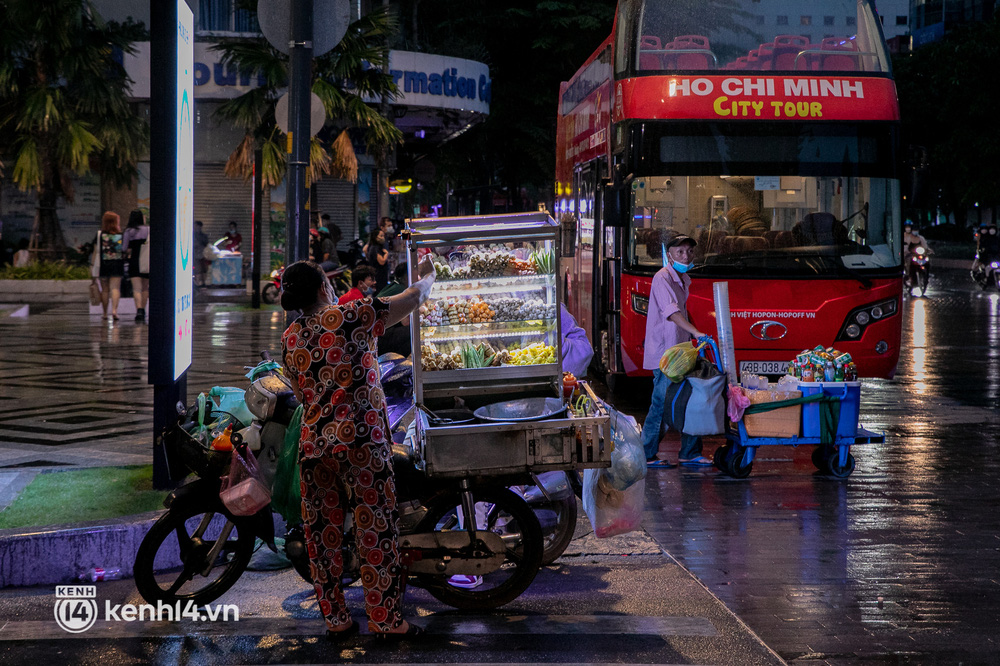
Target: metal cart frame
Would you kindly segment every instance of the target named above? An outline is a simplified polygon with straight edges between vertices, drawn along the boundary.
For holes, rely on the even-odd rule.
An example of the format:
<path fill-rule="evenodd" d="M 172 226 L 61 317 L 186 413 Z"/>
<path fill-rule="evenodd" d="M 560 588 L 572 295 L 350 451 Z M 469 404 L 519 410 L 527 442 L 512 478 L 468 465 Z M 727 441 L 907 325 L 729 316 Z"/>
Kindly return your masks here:
<path fill-rule="evenodd" d="M 421 407 L 426 399 L 499 395 L 542 395 L 562 398 L 561 327 L 559 308 L 563 295 L 558 273 L 561 227 L 546 212 L 406 220 L 409 265 L 416 266 L 419 249 L 461 245 L 551 242 L 556 262 L 547 289 L 554 289 L 554 326 L 545 330 L 554 335 L 555 363 L 466 369 L 424 371 L 419 360 L 422 339 L 419 313 L 410 314 L 411 341 L 415 360 L 413 366 L 414 392 L 417 408 L 416 431 L 419 452 L 428 477 L 496 476 L 610 466 L 609 414 L 584 381 L 581 386 L 593 405 L 593 413 L 580 416 L 570 414 L 536 421 L 432 426 Z M 492 279 L 470 278 L 472 282 Z"/>

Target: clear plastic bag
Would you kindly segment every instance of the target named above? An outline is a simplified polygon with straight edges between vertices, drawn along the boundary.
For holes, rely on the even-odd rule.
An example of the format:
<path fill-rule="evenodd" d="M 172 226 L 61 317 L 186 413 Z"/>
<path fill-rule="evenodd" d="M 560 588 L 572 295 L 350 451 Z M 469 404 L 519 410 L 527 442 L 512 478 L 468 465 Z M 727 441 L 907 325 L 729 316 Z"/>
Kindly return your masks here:
<path fill-rule="evenodd" d="M 220 497 L 226 508 L 236 516 L 251 516 L 270 504 L 270 491 L 262 480 L 256 459 L 249 451 L 245 457 L 239 452 L 242 447 L 234 447 L 228 476 L 223 476 L 220 492 Z"/>
<path fill-rule="evenodd" d="M 606 404 L 610 417 L 611 434 L 614 447 L 611 456 L 611 467 L 606 470 L 607 479 L 614 490 L 624 491 L 646 476 L 647 466 L 644 450 L 642 445 L 641 428 L 633 417 L 626 415 Z"/>
<path fill-rule="evenodd" d="M 595 534 L 599 538 L 606 538 L 634 531 L 640 528 L 644 498 L 644 479 L 640 479 L 624 491 L 613 488 L 604 469 L 586 469 L 584 473 L 583 488 L 583 502 L 584 510 L 590 521 Z"/>

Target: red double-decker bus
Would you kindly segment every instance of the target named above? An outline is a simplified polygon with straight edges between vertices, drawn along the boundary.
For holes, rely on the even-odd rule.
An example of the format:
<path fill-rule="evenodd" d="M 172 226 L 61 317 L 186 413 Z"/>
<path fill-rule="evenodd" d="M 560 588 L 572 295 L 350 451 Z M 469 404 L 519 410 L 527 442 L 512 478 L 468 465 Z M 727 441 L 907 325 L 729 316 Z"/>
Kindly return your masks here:
<path fill-rule="evenodd" d="M 791 34 L 788 25 L 768 25 L 776 18 L 754 12 L 763 5 L 749 0 L 620 0 L 612 34 L 560 90 L 555 200 L 573 257 L 565 256 L 561 265 L 569 308 L 590 335 L 603 370 L 611 374 L 642 375 L 646 312 L 652 276 L 663 264 L 662 238 L 672 231 L 687 234 L 698 241 L 688 308 L 694 324 L 703 331 L 716 331 L 712 283 L 727 281 L 739 370 L 765 374 L 783 373 L 797 352 L 820 344 L 851 353 L 863 377 L 893 377 L 898 360 L 901 331 L 902 258 L 901 197 L 897 163 L 899 117 L 897 97 L 879 17 L 868 0 L 829 0 L 806 34 Z"/>

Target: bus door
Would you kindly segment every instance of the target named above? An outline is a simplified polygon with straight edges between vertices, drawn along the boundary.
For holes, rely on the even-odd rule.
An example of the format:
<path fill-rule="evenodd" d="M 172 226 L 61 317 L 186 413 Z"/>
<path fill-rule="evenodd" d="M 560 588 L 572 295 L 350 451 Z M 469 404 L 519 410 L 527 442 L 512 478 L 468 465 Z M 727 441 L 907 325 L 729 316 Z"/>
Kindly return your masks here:
<path fill-rule="evenodd" d="M 595 299 L 594 277 L 595 255 L 594 249 L 595 239 L 595 218 L 597 211 L 596 190 L 600 168 L 596 160 L 584 165 L 574 173 L 575 206 L 577 211 L 577 225 L 575 261 L 571 271 L 573 286 L 570 308 L 580 326 L 587 332 L 593 342 L 595 319 L 594 303 Z"/>

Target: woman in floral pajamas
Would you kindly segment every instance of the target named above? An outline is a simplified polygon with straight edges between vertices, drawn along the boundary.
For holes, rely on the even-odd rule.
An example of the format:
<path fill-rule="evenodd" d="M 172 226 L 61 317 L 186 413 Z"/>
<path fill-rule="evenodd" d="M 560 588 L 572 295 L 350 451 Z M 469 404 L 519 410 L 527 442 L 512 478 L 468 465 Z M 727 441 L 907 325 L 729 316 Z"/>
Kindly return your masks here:
<path fill-rule="evenodd" d="M 384 395 L 380 383 L 376 338 L 426 300 L 435 277 L 429 260 L 420 264 L 421 279 L 398 295 L 385 299 L 366 298 L 337 306 L 333 289 L 321 268 L 313 262 L 296 262 L 283 273 L 281 307 L 302 313 L 282 335 L 284 367 L 304 408 L 300 438 L 302 510 L 311 573 L 321 611 L 326 621 L 328 638 L 338 639 L 358 633 L 359 627 L 351 620 L 339 582 L 343 567 L 341 548 L 345 512 L 352 509 L 370 632 L 386 637 L 421 634 L 424 630 L 403 620 L 401 613 L 404 573 L 399 560 L 396 497 Z"/>

